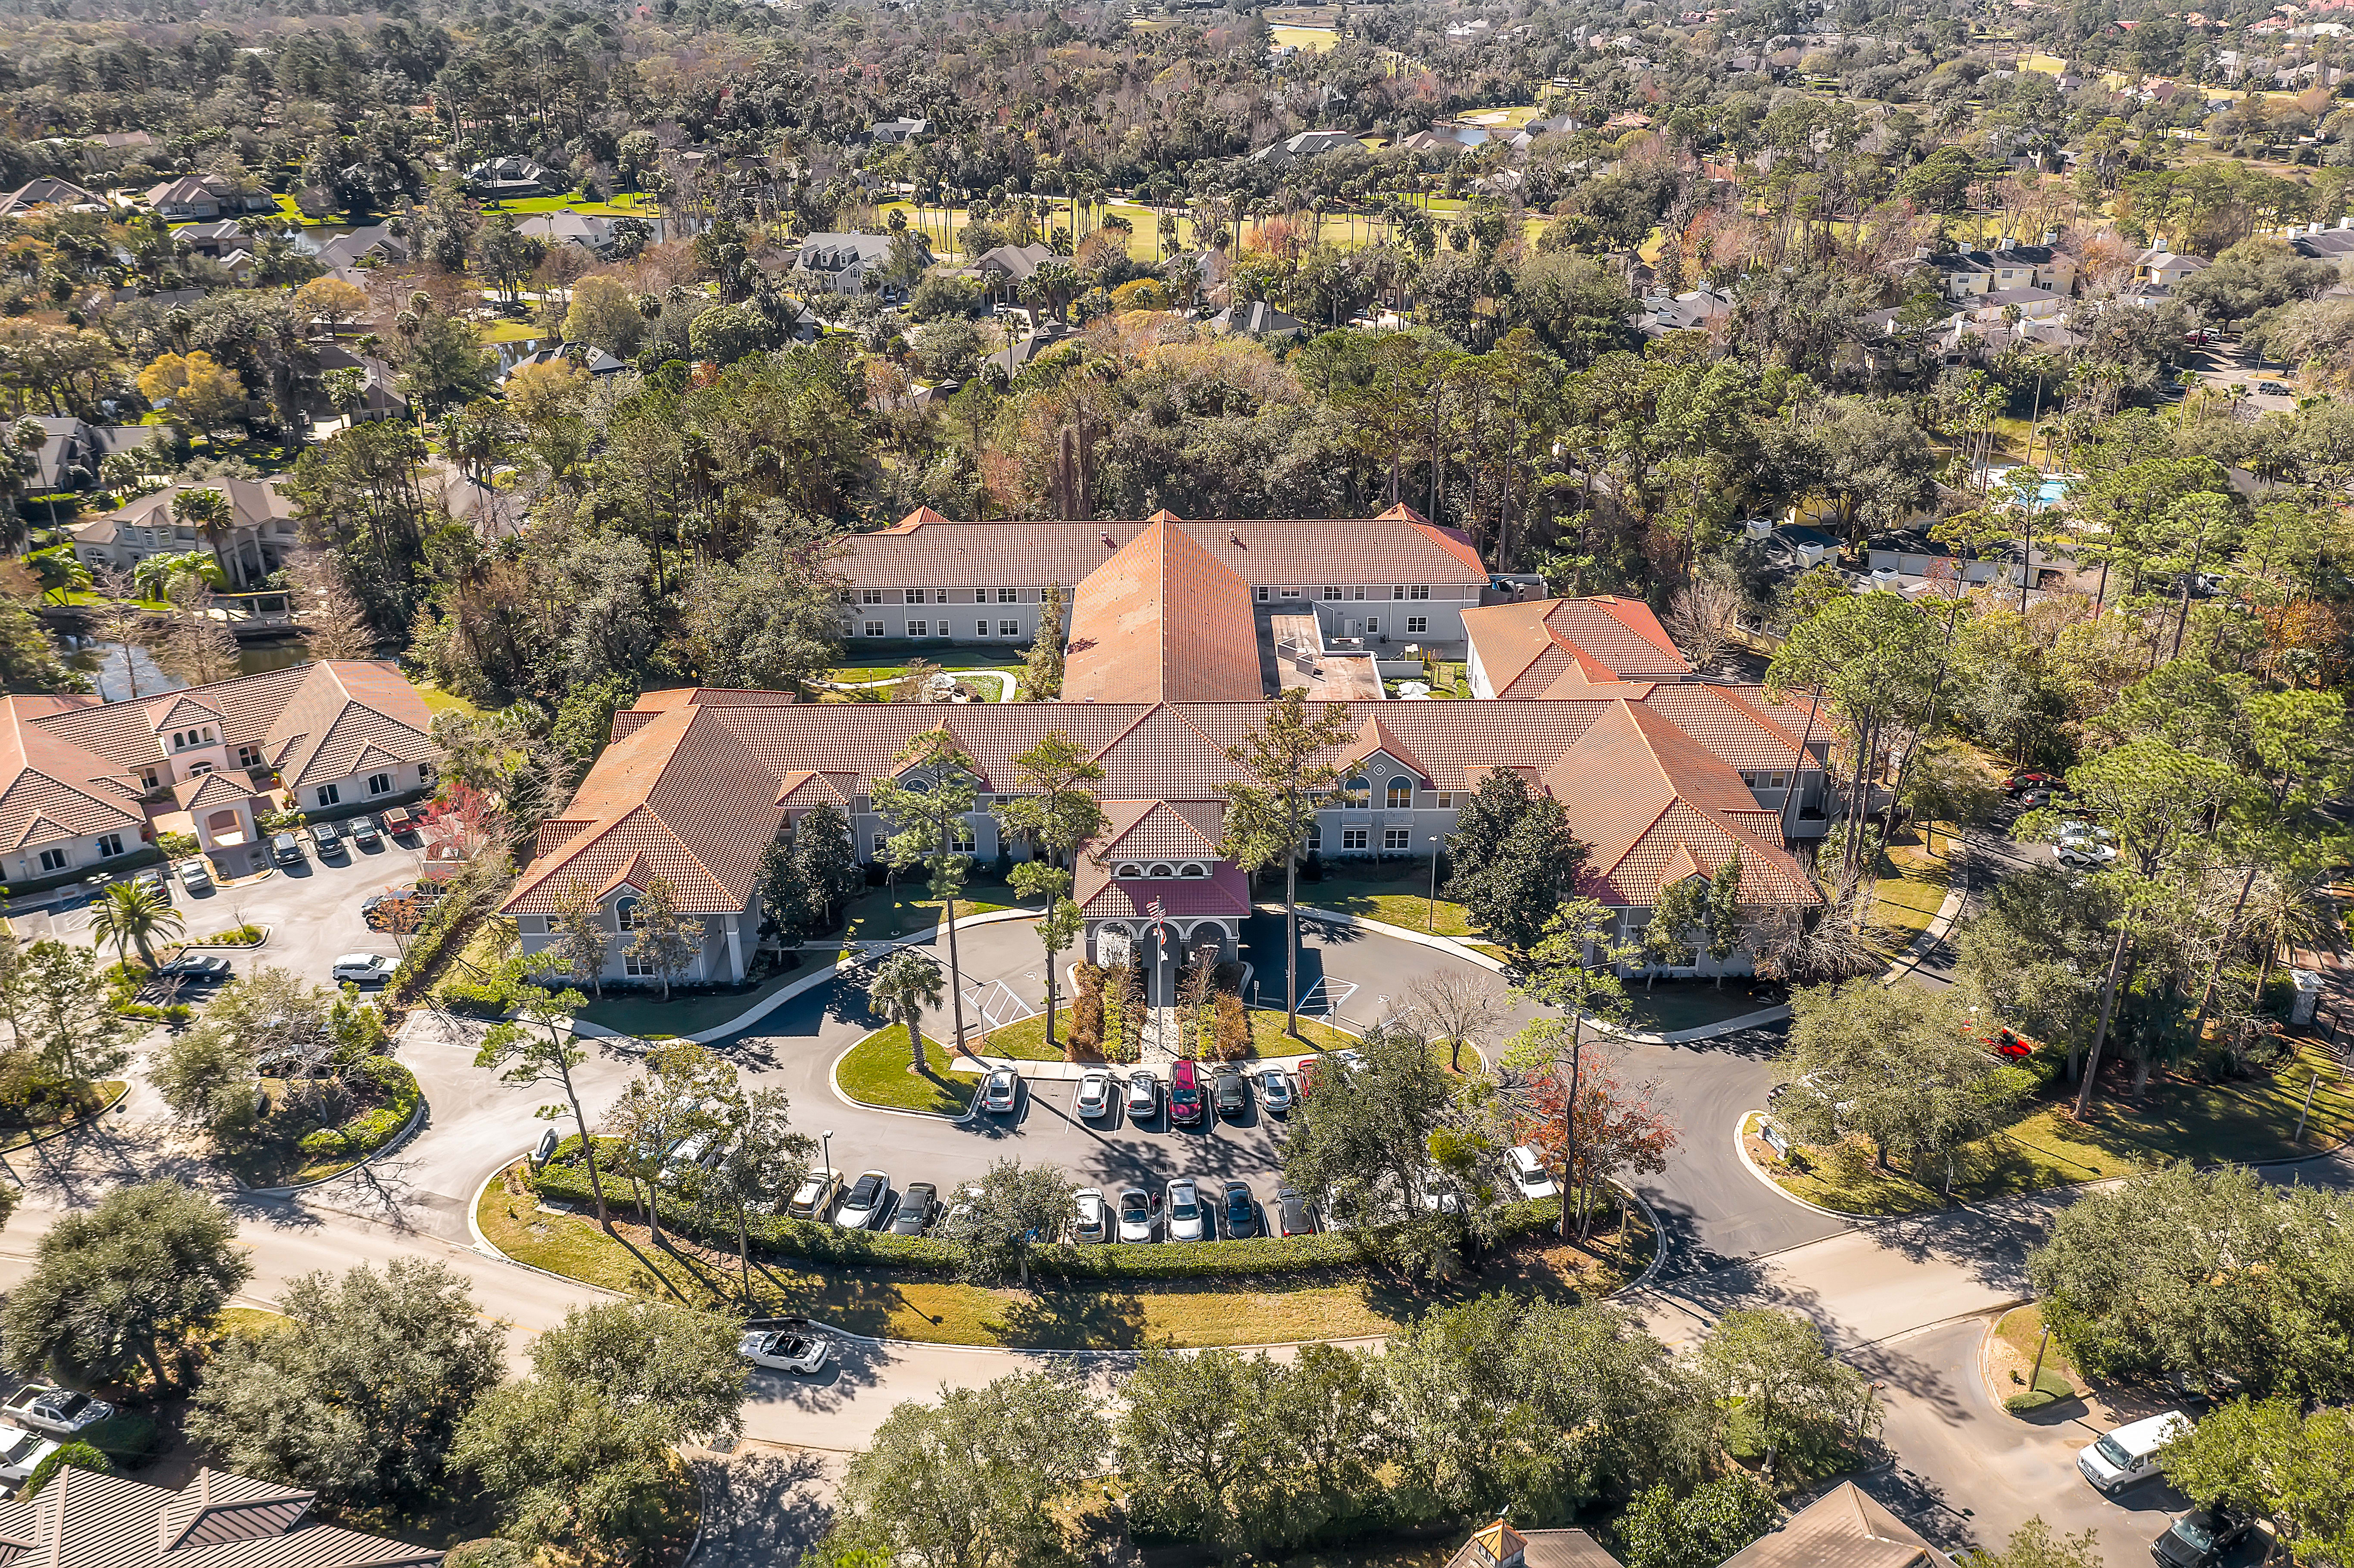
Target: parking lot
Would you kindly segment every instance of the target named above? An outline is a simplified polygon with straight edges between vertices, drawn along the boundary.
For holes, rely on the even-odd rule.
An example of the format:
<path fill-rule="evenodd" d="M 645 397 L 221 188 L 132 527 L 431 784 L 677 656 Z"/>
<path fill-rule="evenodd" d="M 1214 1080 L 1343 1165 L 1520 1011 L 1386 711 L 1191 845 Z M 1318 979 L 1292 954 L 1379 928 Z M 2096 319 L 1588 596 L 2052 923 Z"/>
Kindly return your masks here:
<path fill-rule="evenodd" d="M 192 892 L 175 874 L 167 877 L 168 891 L 191 938 L 228 931 L 248 922 L 267 928 L 268 939 L 259 951 L 233 949 L 226 953 L 238 974 L 266 967 L 283 969 L 323 985 L 337 956 L 362 951 L 398 959 L 400 948 L 394 936 L 367 929 L 359 907 L 367 895 L 406 886 L 418 879 L 423 863 L 419 851 L 386 836 L 374 850 L 362 850 L 345 838 L 341 853 L 322 861 L 306 840 L 302 861 L 256 878 Z M 79 943 L 90 943 L 89 896 L 59 908 L 13 915 L 10 921 L 24 940 L 52 937 Z"/>

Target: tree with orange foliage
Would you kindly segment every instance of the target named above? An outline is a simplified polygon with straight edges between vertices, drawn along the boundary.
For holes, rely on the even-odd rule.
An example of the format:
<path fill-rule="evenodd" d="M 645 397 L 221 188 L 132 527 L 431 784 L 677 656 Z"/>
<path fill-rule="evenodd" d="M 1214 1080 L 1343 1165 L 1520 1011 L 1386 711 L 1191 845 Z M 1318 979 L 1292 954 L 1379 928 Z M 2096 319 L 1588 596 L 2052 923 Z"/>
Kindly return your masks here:
<path fill-rule="evenodd" d="M 1679 1131 L 1659 1103 L 1657 1081 L 1623 1082 L 1616 1053 L 1598 1041 L 1588 1046 L 1571 1105 L 1568 1075 L 1555 1067 L 1528 1080 L 1523 1090 L 1526 1116 L 1522 1136 L 1542 1153 L 1548 1167 L 1564 1171 L 1564 1208 L 1578 1213 L 1581 1240 L 1588 1232 L 1594 1188 L 1620 1173 L 1659 1173 L 1679 1140 Z M 1539 1021 L 1531 1030 L 1559 1028 L 1557 1021 Z"/>

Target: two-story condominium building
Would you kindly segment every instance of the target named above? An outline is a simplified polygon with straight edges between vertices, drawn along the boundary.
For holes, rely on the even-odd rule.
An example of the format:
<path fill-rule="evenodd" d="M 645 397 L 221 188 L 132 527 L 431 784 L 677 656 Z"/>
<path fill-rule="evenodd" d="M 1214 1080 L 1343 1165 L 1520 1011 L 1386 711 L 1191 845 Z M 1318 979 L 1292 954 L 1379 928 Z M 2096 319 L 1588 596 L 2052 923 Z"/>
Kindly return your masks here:
<path fill-rule="evenodd" d="M 981 800 L 958 836 L 980 860 L 1027 857 L 1028 845 L 1002 838 L 990 807 L 1019 788 L 1014 759 L 1053 732 L 1066 734 L 1105 770 L 1097 790 L 1109 823 L 1073 868 L 1088 958 L 1142 962 L 1153 998 L 1169 998 L 1183 961 L 1206 948 L 1233 958 L 1251 904 L 1247 878 L 1221 851 L 1225 787 L 1244 779 L 1228 752 L 1267 717 L 1270 697 L 1292 686 L 1346 711 L 1350 735 L 1330 756 L 1340 775 L 1301 847 L 1329 859 L 1427 857 L 1453 829 L 1462 802 L 1499 768 L 1561 799 L 1587 853 L 1584 886 L 1638 933 L 1663 886 L 1742 860 L 1744 903 L 1812 906 L 1819 895 L 1787 846 L 1804 800 L 1819 800 L 1829 728 L 1802 703 L 1771 703 L 1758 689 L 1697 680 L 1643 608 L 1612 600 L 1500 606 L 1540 623 L 1546 647 L 1518 665 L 1486 701 L 1397 700 L 1349 668 L 1379 657 L 1356 646 L 1371 616 L 1428 615 L 1420 640 L 1479 644 L 1491 685 L 1511 660 L 1478 607 L 1478 558 L 1466 542 L 1404 510 L 1380 519 L 1201 524 L 1161 514 L 1142 524 L 951 524 L 928 514 L 857 543 L 853 580 L 872 580 L 872 546 L 926 597 L 854 606 L 854 614 L 932 620 L 999 619 L 995 590 L 1013 589 L 1003 619 L 1019 623 L 1031 583 L 1073 577 L 1064 694 L 1060 702 L 957 705 L 803 704 L 790 694 L 692 690 L 652 694 L 615 719 L 612 741 L 567 809 L 542 828 L 534 859 L 505 904 L 527 953 L 549 947 L 560 902 L 588 895 L 603 906 L 609 980 L 651 980 L 628 955 L 635 904 L 660 876 L 704 933 L 688 980 L 741 980 L 758 941 L 758 862 L 766 844 L 793 835 L 821 802 L 844 813 L 859 859 L 879 860 L 888 826 L 872 809 L 875 778 L 918 783 L 907 758 L 917 737 L 945 729 L 970 763 Z M 1524 695 L 1512 687 L 1556 653 L 1577 672 Z M 1418 597 L 1374 597 L 1374 585 L 1429 588 Z M 960 584 L 964 599 L 931 598 L 942 582 Z"/>
<path fill-rule="evenodd" d="M 274 773 L 300 810 L 327 818 L 408 799 L 431 787 L 440 753 L 430 739 L 430 714 L 390 662 L 315 662 L 117 704 L 85 695 L 14 695 L 0 699 L 0 878 L 17 883 L 62 876 L 135 852 L 152 839 L 154 818 L 185 810 L 201 848 L 232 874 L 267 863 L 257 823 L 269 806 L 256 799 Z"/>

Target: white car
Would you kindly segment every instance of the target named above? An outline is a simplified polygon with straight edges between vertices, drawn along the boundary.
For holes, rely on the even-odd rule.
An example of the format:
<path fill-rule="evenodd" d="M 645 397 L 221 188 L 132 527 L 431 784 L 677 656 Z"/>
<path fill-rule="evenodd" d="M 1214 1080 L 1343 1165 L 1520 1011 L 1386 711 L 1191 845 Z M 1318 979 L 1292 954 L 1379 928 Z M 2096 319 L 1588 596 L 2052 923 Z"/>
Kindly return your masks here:
<path fill-rule="evenodd" d="M 1109 1072 L 1100 1069 L 1090 1069 L 1079 1078 L 1075 1098 L 1075 1109 L 1080 1117 L 1089 1118 L 1099 1118 L 1109 1113 L 1114 1100 L 1113 1082 Z"/>
<path fill-rule="evenodd" d="M 888 1174 L 877 1170 L 869 1170 L 861 1173 L 845 1192 L 833 1222 L 838 1227 L 849 1229 L 872 1229 L 884 1213 L 889 1201 L 891 1191 Z"/>
<path fill-rule="evenodd" d="M 828 1167 L 812 1167 L 806 1171 L 788 1202 L 787 1217 L 822 1222 L 828 1218 L 828 1212 L 840 1188 L 841 1177 L 839 1171 Z"/>
<path fill-rule="evenodd" d="M 1124 1243 L 1150 1243 L 1154 1241 L 1155 1220 L 1149 1193 L 1141 1187 L 1129 1186 L 1120 1191 L 1118 1210 L 1118 1238 Z"/>
<path fill-rule="evenodd" d="M 1079 1189 L 1074 1195 L 1074 1215 L 1071 1228 L 1073 1241 L 1086 1245 L 1108 1242 L 1111 1234 L 1108 1206 L 1101 1188 Z"/>
<path fill-rule="evenodd" d="M 1125 1105 L 1130 1120 L 1149 1118 L 1158 1112 L 1160 1102 L 1160 1081 L 1150 1071 L 1140 1068 L 1129 1074 L 1127 1082 Z"/>
<path fill-rule="evenodd" d="M 26 1481 L 39 1464 L 60 1446 L 58 1443 L 32 1432 L 0 1426 L 0 1480 L 16 1485 Z"/>
<path fill-rule="evenodd" d="M 1507 1153 L 1507 1164 L 1513 1183 L 1524 1199 L 1536 1199 L 1557 1196 L 1561 1189 L 1549 1174 L 1536 1150 L 1526 1144 L 1511 1148 Z"/>
<path fill-rule="evenodd" d="M 2062 864 L 2080 869 L 2087 869 L 2105 865 L 2116 861 L 2119 852 L 2115 846 L 2089 840 L 2062 842 L 2057 848 L 2057 858 Z"/>
<path fill-rule="evenodd" d="M 1177 1178 L 1169 1181 L 1164 1189 L 1169 1239 L 1172 1242 L 1192 1242 L 1210 1239 L 1207 1213 L 1201 1203 L 1196 1184 L 1191 1178 Z"/>
<path fill-rule="evenodd" d="M 1450 1184 L 1434 1172 L 1426 1172 L 1417 1178 L 1418 1196 L 1421 1207 L 1426 1212 L 1455 1214 L 1463 1213 L 1463 1201 L 1461 1196 Z"/>
<path fill-rule="evenodd" d="M 208 868 L 201 859 L 191 859 L 179 862 L 175 870 L 184 886 L 193 893 L 209 890 L 213 885 L 213 880 Z"/>
<path fill-rule="evenodd" d="M 1290 1078 L 1281 1068 L 1267 1066 L 1256 1075 L 1261 1104 L 1266 1111 L 1272 1113 L 1288 1112 L 1294 1102 L 1294 1093 Z"/>
<path fill-rule="evenodd" d="M 387 980 L 395 967 L 393 960 L 381 955 L 367 953 L 347 953 L 337 958 L 331 968 L 331 980 L 335 983 L 370 984 Z"/>
<path fill-rule="evenodd" d="M 808 1375 L 817 1372 L 832 1356 L 831 1341 L 811 1332 L 748 1331 L 741 1338 L 741 1353 L 756 1366 Z"/>

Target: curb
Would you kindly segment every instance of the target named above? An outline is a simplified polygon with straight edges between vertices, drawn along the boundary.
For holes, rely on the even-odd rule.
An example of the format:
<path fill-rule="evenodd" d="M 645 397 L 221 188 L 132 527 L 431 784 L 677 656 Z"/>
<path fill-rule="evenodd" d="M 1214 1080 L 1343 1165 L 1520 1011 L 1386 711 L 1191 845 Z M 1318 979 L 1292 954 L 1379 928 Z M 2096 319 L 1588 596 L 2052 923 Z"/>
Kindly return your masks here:
<path fill-rule="evenodd" d="M 286 1197 L 340 1180 L 364 1166 L 398 1150 L 414 1135 L 429 1107 L 420 1089 L 419 1099 L 408 1120 L 394 1137 L 342 1169 L 327 1175 L 289 1186 L 239 1189 L 248 1196 Z"/>
<path fill-rule="evenodd" d="M 28 1139 L 0 1154 L 0 1164 L 5 1164 L 5 1156 L 33 1148 L 44 1142 L 86 1128 L 111 1113 L 127 1099 L 132 1082 L 124 1078 L 122 1090 L 110 1100 L 89 1115 L 60 1125 Z"/>
<path fill-rule="evenodd" d="M 1654 1033 L 1614 1030 L 1589 1014 L 1585 1023 L 1593 1032 L 1615 1040 L 1636 1044 L 1681 1044 L 1713 1039 L 1789 1018 L 1788 1006 L 1777 1005 L 1719 1022 L 1690 1030 Z M 1509 967 L 1451 938 L 1437 937 L 1319 906 L 1299 905 L 1299 914 L 1361 928 L 1442 951 L 1500 974 L 1510 974 Z"/>
<path fill-rule="evenodd" d="M 674 1038 L 699 1044 L 711 1044 L 742 1031 L 790 1000 L 793 1000 L 883 952 L 898 948 L 938 941 L 946 930 L 945 924 L 923 931 L 892 938 L 855 944 L 853 956 L 840 959 L 831 967 L 798 980 L 754 1003 L 749 1010 L 722 1024 Z M 1037 918 L 1038 910 L 1007 909 L 958 918 L 955 924 L 960 932 L 976 926 L 1006 920 Z M 570 1031 L 576 1037 L 596 1039 L 636 1039 L 636 1035 L 577 1018 L 570 1022 Z"/>
<path fill-rule="evenodd" d="M 1878 984 L 1893 985 L 1914 972 L 1923 959 L 1949 935 L 1970 890 L 1967 871 L 1965 867 L 1962 885 L 1950 887 L 1937 912 L 1931 921 L 1878 978 Z"/>
<path fill-rule="evenodd" d="M 1753 1116 L 1761 1118 L 1766 1114 L 1758 1110 L 1744 1112 L 1734 1129 L 1734 1138 L 1735 1151 L 1744 1167 L 1754 1177 L 1784 1200 L 1819 1214 L 1852 1224 L 1867 1224 L 1894 1220 L 1922 1217 L 1917 1215 L 1873 1215 L 1834 1210 L 1800 1198 L 1777 1182 L 1758 1165 L 1746 1150 L 1746 1129 Z"/>
<path fill-rule="evenodd" d="M 844 1106 L 868 1112 L 946 1122 L 955 1126 L 968 1123 L 980 1114 L 975 1102 L 969 1102 L 967 1109 L 960 1115 L 952 1117 L 941 1112 L 919 1111 L 877 1105 L 850 1097 L 838 1083 L 838 1067 L 850 1054 L 875 1035 L 870 1033 L 851 1044 L 834 1057 L 828 1069 L 828 1085 L 835 1098 Z M 977 1103 L 979 1085 L 975 1085 L 975 1099 Z"/>
<path fill-rule="evenodd" d="M 247 952 L 258 950 L 267 945 L 274 931 L 274 927 L 260 925 L 261 939 L 249 944 L 228 944 L 203 940 L 183 941 L 181 945 L 183 951 L 213 952 Z"/>

